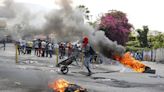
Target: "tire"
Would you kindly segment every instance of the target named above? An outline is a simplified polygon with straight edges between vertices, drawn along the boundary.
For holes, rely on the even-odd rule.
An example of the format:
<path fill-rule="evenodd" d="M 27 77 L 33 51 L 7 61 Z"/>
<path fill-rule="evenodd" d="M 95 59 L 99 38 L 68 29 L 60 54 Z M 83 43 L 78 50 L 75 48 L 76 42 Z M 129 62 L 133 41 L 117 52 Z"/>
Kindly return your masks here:
<path fill-rule="evenodd" d="M 67 74 L 69 70 L 70 69 L 66 66 L 62 66 L 61 68 L 61 72 L 64 74 Z"/>
<path fill-rule="evenodd" d="M 145 70 L 143 73 L 146 73 L 151 70 L 151 68 L 147 66 L 146 65 Z"/>

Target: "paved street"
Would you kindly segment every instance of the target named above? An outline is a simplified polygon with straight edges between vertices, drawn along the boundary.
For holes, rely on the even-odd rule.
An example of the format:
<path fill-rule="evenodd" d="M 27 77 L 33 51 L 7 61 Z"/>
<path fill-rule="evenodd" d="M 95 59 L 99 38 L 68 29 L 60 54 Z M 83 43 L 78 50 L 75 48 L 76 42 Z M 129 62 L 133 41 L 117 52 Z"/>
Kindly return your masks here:
<path fill-rule="evenodd" d="M 156 74 L 149 74 L 137 73 L 133 72 L 130 70 L 117 63 L 115 64 L 106 63 L 101 65 L 91 65 L 93 73 L 92 77 L 87 77 L 86 74 L 86 69 L 81 67 L 81 63 L 80 66 L 76 66 L 76 63 L 70 66 L 70 70 L 68 74 L 66 75 L 61 74 L 55 66 L 56 58 L 54 55 L 53 58 L 47 58 L 37 57 L 34 55 L 20 55 L 19 58 L 19 64 L 15 64 L 15 49 L 13 44 L 7 44 L 6 52 L 2 50 L 4 49 L 0 49 L 0 92 L 49 92 L 48 85 L 48 83 L 50 83 L 54 80 L 63 78 L 72 83 L 75 83 L 83 87 L 88 89 L 89 92 L 163 92 L 164 88 L 164 65 L 162 64 L 157 64 L 153 62 L 144 61 L 143 63 L 144 63 L 157 71 Z M 104 61 L 107 62 L 112 62 L 110 61 Z"/>

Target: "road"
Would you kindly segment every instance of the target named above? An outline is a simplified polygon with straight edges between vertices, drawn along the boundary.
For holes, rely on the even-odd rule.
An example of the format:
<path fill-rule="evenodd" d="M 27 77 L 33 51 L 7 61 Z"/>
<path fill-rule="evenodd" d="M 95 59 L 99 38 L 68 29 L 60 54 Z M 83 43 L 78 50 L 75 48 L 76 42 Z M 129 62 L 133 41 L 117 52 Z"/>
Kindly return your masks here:
<path fill-rule="evenodd" d="M 15 64 L 15 50 L 14 45 L 10 44 L 7 44 L 6 50 L 0 49 L 0 92 L 49 92 L 48 85 L 49 83 L 53 82 L 53 80 L 62 78 L 70 82 L 71 83 L 75 83 L 83 87 L 88 89 L 89 92 L 163 92 L 164 90 L 164 65 L 162 64 L 157 64 L 154 62 L 150 62 L 146 61 L 142 62 L 144 63 L 157 71 L 156 74 L 152 74 L 136 73 L 132 71 L 130 71 L 119 64 L 113 64 L 107 63 L 99 65 L 94 64 L 92 67 L 93 74 L 91 77 L 87 77 L 86 74 L 86 69 L 81 67 L 82 66 L 76 66 L 76 64 L 70 66 L 70 70 L 68 74 L 66 75 L 61 74 L 55 66 L 56 58 L 54 55 L 53 58 L 47 58 L 37 57 L 34 55 L 20 55 L 19 58 L 19 64 Z"/>

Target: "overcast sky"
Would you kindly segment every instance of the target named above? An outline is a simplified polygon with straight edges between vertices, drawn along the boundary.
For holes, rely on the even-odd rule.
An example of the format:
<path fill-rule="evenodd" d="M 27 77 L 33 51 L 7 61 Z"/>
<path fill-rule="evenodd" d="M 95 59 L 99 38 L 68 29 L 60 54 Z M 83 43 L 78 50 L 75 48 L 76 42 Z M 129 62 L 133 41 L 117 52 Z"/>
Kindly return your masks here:
<path fill-rule="evenodd" d="M 95 18 L 99 16 L 97 15 L 108 11 L 109 10 L 113 9 L 122 11 L 127 14 L 128 19 L 129 17 L 129 22 L 134 25 L 135 28 L 141 28 L 143 24 L 144 25 L 148 25 L 151 31 L 152 30 L 156 30 L 164 32 L 164 13 L 163 8 L 164 10 L 164 5 L 163 0 L 73 0 L 73 6 L 78 6 L 76 5 L 82 4 L 88 7 L 90 11 L 93 16 L 93 19 L 97 19 Z M 46 9 L 50 10 L 51 9 L 55 8 L 55 5 L 54 1 L 56 0 L 14 0 L 17 2 L 29 3 L 39 5 Z"/>

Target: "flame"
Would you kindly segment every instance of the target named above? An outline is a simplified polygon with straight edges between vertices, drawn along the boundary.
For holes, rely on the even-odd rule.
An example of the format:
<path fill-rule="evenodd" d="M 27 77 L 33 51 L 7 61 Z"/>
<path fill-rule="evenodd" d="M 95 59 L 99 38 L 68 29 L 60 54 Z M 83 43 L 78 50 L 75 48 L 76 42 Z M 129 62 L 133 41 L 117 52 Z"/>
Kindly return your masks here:
<path fill-rule="evenodd" d="M 145 68 L 146 66 L 138 60 L 136 60 L 131 56 L 130 52 L 126 52 L 128 53 L 125 53 L 122 57 L 117 55 L 113 57 L 115 58 L 115 59 L 124 65 L 128 67 L 133 69 L 133 70 L 137 72 L 141 72 L 141 73 L 145 71 Z"/>
<path fill-rule="evenodd" d="M 51 89 L 52 87 L 54 91 L 57 92 L 64 92 L 67 87 L 69 86 L 69 82 L 63 79 L 58 79 L 60 80 L 56 80 L 51 84 L 49 86 Z"/>

